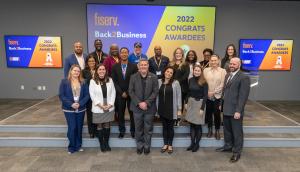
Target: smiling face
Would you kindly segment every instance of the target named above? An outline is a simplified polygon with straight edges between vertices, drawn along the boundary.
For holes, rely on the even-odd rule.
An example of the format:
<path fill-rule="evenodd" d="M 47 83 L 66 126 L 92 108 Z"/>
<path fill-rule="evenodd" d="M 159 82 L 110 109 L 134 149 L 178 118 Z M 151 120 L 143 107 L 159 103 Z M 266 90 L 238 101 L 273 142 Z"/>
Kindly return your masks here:
<path fill-rule="evenodd" d="M 138 68 L 140 73 L 143 74 L 147 74 L 147 73 L 149 69 L 149 64 L 147 60 L 140 60 L 138 64 Z"/>
<path fill-rule="evenodd" d="M 122 61 L 127 61 L 129 53 L 127 49 L 123 48 L 124 49 L 121 49 L 120 53 L 120 57 Z"/>
<path fill-rule="evenodd" d="M 181 50 L 179 49 L 178 48 L 175 52 L 175 60 L 178 61 L 182 60 L 183 58 L 183 54 Z"/>
<path fill-rule="evenodd" d="M 218 67 L 219 65 L 219 58 L 217 56 L 213 55 L 213 57 L 212 55 L 209 62 L 210 64 L 210 66 L 214 68 L 214 67 Z"/>
<path fill-rule="evenodd" d="M 101 51 L 103 46 L 102 41 L 100 40 L 96 40 L 94 44 L 94 46 L 96 50 L 97 51 Z"/>
<path fill-rule="evenodd" d="M 171 79 L 173 75 L 174 71 L 172 68 L 168 68 L 164 73 L 165 79 Z"/>
<path fill-rule="evenodd" d="M 234 58 L 231 59 L 229 65 L 230 72 L 234 72 L 240 69 L 241 62 L 239 58 L 234 57 Z"/>
<path fill-rule="evenodd" d="M 196 77 L 199 77 L 200 76 L 202 72 L 200 67 L 196 66 L 193 71 L 193 75 Z"/>
<path fill-rule="evenodd" d="M 190 62 L 194 61 L 195 57 L 195 55 L 193 51 L 189 51 L 188 55 L 187 55 L 189 62 Z"/>
<path fill-rule="evenodd" d="M 88 66 L 90 69 L 94 69 L 96 64 L 94 57 L 89 57 L 88 61 L 87 62 Z"/>
<path fill-rule="evenodd" d="M 105 76 L 106 72 L 105 65 L 104 67 L 103 65 L 99 67 L 97 71 L 98 74 L 100 79 L 103 79 Z"/>
<path fill-rule="evenodd" d="M 227 54 L 232 57 L 234 54 L 235 50 L 233 46 L 229 46 L 227 49 Z"/>
<path fill-rule="evenodd" d="M 80 55 L 83 53 L 83 47 L 81 43 L 80 42 L 76 42 L 75 44 L 74 42 L 74 50 L 75 54 Z"/>
<path fill-rule="evenodd" d="M 78 66 L 76 66 L 72 68 L 71 67 L 70 74 L 73 79 L 79 79 L 81 70 L 80 69 Z"/>

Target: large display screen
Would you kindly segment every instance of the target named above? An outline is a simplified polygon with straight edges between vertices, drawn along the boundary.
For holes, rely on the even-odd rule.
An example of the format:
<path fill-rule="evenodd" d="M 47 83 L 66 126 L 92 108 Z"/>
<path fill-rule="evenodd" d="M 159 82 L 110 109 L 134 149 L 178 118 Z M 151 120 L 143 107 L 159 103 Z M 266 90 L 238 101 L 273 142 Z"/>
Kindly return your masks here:
<path fill-rule="evenodd" d="M 240 54 L 240 58 L 242 59 L 243 68 L 247 70 L 255 71 L 262 70 L 291 70 L 292 52 L 293 40 L 282 40 L 262 39 L 240 39 L 240 48 L 239 50 Z"/>
<path fill-rule="evenodd" d="M 213 48 L 214 40 L 215 14 L 215 7 L 174 6 L 156 6 L 134 5 L 111 5 L 87 4 L 88 49 L 89 52 L 94 51 L 94 39 L 102 39 L 104 52 L 108 52 L 111 44 L 116 43 L 121 47 L 128 47 L 132 53 L 133 48 L 135 42 L 142 42 L 142 51 L 149 57 L 154 56 L 154 46 L 159 45 L 162 47 L 163 54 L 169 57 L 173 57 L 173 52 L 178 46 L 184 49 L 185 53 L 189 50 L 195 50 L 200 57 L 204 48 Z"/>
<path fill-rule="evenodd" d="M 62 68 L 62 58 L 61 41 L 61 37 L 37 36 L 29 36 L 9 35 L 4 36 L 6 55 L 7 67 L 16 68 Z"/>

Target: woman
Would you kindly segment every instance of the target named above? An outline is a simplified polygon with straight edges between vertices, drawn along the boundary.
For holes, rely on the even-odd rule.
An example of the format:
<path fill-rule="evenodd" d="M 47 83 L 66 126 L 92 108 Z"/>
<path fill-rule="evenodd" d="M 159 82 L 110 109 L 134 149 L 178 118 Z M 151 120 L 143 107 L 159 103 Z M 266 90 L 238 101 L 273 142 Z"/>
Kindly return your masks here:
<path fill-rule="evenodd" d="M 97 127 L 96 135 L 98 138 L 100 146 L 102 152 L 108 151 L 112 151 L 109 145 L 110 127 L 110 122 L 114 120 L 114 111 L 115 107 L 114 106 L 116 94 L 115 88 L 112 79 L 108 77 L 106 67 L 102 64 L 101 64 L 96 68 L 96 72 L 94 78 L 90 82 L 89 90 L 91 99 L 92 101 L 93 123 L 98 126 Z"/>
<path fill-rule="evenodd" d="M 190 52 L 189 50 L 186 56 L 185 62 L 185 64 L 186 62 L 189 67 L 189 74 L 188 79 L 192 78 L 193 76 L 193 67 L 196 63 L 198 58 L 196 52 L 194 50 L 190 50 Z"/>
<path fill-rule="evenodd" d="M 96 65 L 96 61 L 93 55 L 89 55 L 86 60 L 85 65 L 86 63 L 85 69 L 81 72 L 83 73 L 83 77 L 86 81 L 89 86 L 89 84 L 91 79 L 93 79 L 95 72 Z M 87 111 L 87 120 L 88 130 L 90 137 L 90 138 L 94 138 L 95 134 L 95 125 L 93 125 L 92 120 L 92 110 L 91 112 L 92 106 L 92 102 L 90 98 L 87 104 L 87 108 L 86 113 Z"/>
<path fill-rule="evenodd" d="M 169 154 L 173 153 L 173 149 L 172 144 L 174 136 L 174 123 L 177 118 L 177 114 L 181 114 L 182 107 L 181 94 L 181 90 L 180 85 L 178 81 L 174 80 L 174 70 L 172 67 L 168 66 L 165 70 L 161 80 L 160 78 L 158 81 L 159 85 L 159 93 L 157 101 L 158 103 L 158 113 L 162 122 L 163 128 L 163 133 L 164 145 L 161 149 L 161 153 L 163 153 L 167 151 Z"/>
<path fill-rule="evenodd" d="M 186 116 L 186 120 L 190 123 L 190 128 L 191 144 L 187 149 L 187 151 L 197 152 L 199 148 L 199 143 L 201 139 L 202 135 L 202 127 L 201 125 L 205 123 L 205 106 L 207 98 L 208 92 L 208 87 L 204 78 L 201 67 L 200 65 L 195 65 L 193 71 L 193 76 L 194 77 L 189 80 L 189 89 L 187 99 L 188 97 L 188 102 L 186 106 L 187 112 Z"/>
<path fill-rule="evenodd" d="M 189 65 L 186 63 L 184 63 L 184 52 L 182 48 L 176 48 L 173 54 L 173 60 L 169 63 L 171 64 L 169 65 L 175 69 L 174 78 L 175 79 L 180 83 L 182 95 L 182 102 L 185 100 L 188 88 L 188 79 L 190 68 L 189 70 Z M 180 118 L 181 114 L 179 114 L 178 118 L 175 122 L 176 124 L 174 125 L 179 125 Z M 183 111 L 183 106 L 182 109 Z"/>
<path fill-rule="evenodd" d="M 226 48 L 225 56 L 224 57 L 221 62 L 221 68 L 224 68 L 227 72 L 228 74 L 229 70 L 229 64 L 230 60 L 232 57 L 236 57 L 237 56 L 237 52 L 235 47 L 234 44 L 229 44 Z"/>
<path fill-rule="evenodd" d="M 86 104 L 89 100 L 89 96 L 88 87 L 81 75 L 80 65 L 75 64 L 71 66 L 68 75 L 68 77 L 62 80 L 60 84 L 59 91 L 59 97 L 62 103 L 62 108 L 67 122 L 68 128 L 67 135 L 69 142 L 68 149 L 68 153 L 71 154 L 77 151 L 83 151 L 82 147 L 82 131 L 84 119 L 84 115 L 86 110 Z"/>

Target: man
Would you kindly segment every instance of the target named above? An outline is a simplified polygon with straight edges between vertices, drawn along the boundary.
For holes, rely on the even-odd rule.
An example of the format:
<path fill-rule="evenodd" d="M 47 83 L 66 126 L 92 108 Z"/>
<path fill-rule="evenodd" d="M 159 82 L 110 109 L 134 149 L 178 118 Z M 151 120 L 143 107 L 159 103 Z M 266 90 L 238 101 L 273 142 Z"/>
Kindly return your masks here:
<path fill-rule="evenodd" d="M 207 48 L 203 50 L 203 56 L 204 60 L 200 62 L 200 64 L 203 70 L 208 67 L 209 67 L 209 61 L 211 57 L 213 54 L 213 53 L 212 49 Z"/>
<path fill-rule="evenodd" d="M 107 58 L 108 55 L 102 51 L 102 49 L 103 45 L 101 40 L 100 39 L 96 39 L 94 42 L 95 51 L 89 54 L 90 55 L 91 55 L 95 58 L 96 62 L 96 65 L 100 65 L 98 64 L 103 63 L 105 58 Z"/>
<path fill-rule="evenodd" d="M 138 63 L 140 59 L 146 59 L 147 61 L 148 57 L 144 54 L 142 54 L 142 44 L 139 42 L 135 42 L 134 45 L 134 53 L 131 54 L 131 56 L 130 54 L 128 58 L 129 62 L 134 63 L 132 64 L 136 64 Z"/>
<path fill-rule="evenodd" d="M 64 66 L 64 74 L 65 78 L 69 76 L 68 75 L 70 69 L 73 64 L 78 64 L 82 71 L 85 67 L 85 61 L 87 57 L 87 55 L 83 53 L 83 47 L 81 43 L 82 42 L 75 42 L 74 45 L 74 53 L 70 55 L 66 58 L 65 57 Z"/>
<path fill-rule="evenodd" d="M 221 123 L 221 119 L 219 105 L 220 107 L 221 98 L 226 72 L 226 70 L 220 67 L 219 68 L 220 62 L 220 57 L 217 55 L 212 55 L 209 61 L 210 67 L 205 68 L 203 72 L 205 78 L 208 84 L 208 98 L 206 104 L 206 121 L 208 124 L 208 130 L 207 137 L 209 138 L 213 136 L 212 128 L 213 120 L 214 122 L 215 130 L 215 138 L 220 141 L 220 133 L 219 131 Z M 214 120 L 213 119 L 213 114 L 214 116 Z"/>
<path fill-rule="evenodd" d="M 119 63 L 119 49 L 117 44 L 113 44 L 110 46 L 109 57 L 106 58 L 103 63 L 107 71 L 109 77 L 111 77 L 112 66 L 117 63 Z"/>
<path fill-rule="evenodd" d="M 135 74 L 137 72 L 137 68 L 135 64 L 129 63 L 128 60 L 129 50 L 125 47 L 124 47 L 120 49 L 120 63 L 115 64 L 112 68 L 112 78 L 114 82 L 116 91 L 117 93 L 116 100 L 118 108 L 117 107 L 118 112 L 119 132 L 120 130 L 119 138 L 123 138 L 125 134 L 126 129 L 125 126 L 125 120 L 124 116 L 125 116 L 126 103 L 127 103 L 127 107 L 130 115 L 130 130 L 132 138 L 134 138 L 135 134 L 135 130 L 133 114 L 131 110 L 130 109 L 130 98 L 128 92 L 129 83 L 131 75 Z"/>
<path fill-rule="evenodd" d="M 248 98 L 250 90 L 250 80 L 248 76 L 242 73 L 240 69 L 241 65 L 241 61 L 238 57 L 234 57 L 230 59 L 229 68 L 230 72 L 226 75 L 224 83 L 223 96 L 223 110 L 224 132 L 224 139 L 225 143 L 223 147 L 217 149 L 216 151 L 227 152 L 234 152 L 230 160 L 231 163 L 237 162 L 240 158 L 243 145 L 243 124 L 244 108 Z"/>
<path fill-rule="evenodd" d="M 168 66 L 169 62 L 169 58 L 163 55 L 162 54 L 162 50 L 161 46 L 156 46 L 155 45 L 154 50 L 155 55 L 149 59 L 149 71 L 156 75 L 159 78 L 157 79 L 161 79 L 165 68 Z"/>
<path fill-rule="evenodd" d="M 158 81 L 157 76 L 149 72 L 149 64 L 147 59 L 140 59 L 138 65 L 138 72 L 131 76 L 130 80 L 129 89 L 129 93 L 131 100 L 130 109 L 133 111 L 135 124 L 135 135 L 137 146 L 137 154 L 142 154 L 143 150 L 145 155 L 149 154 L 151 145 L 151 139 L 153 128 L 153 117 L 157 110 L 156 105 L 156 99 L 158 92 Z"/>

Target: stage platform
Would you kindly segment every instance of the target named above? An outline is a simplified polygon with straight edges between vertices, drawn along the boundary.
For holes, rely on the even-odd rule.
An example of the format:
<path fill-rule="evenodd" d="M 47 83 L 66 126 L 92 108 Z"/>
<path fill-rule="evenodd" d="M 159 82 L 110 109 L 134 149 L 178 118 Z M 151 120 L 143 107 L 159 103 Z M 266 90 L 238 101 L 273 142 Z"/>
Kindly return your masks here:
<path fill-rule="evenodd" d="M 5 147 L 66 147 L 68 140 L 67 142 L 66 134 L 67 128 L 63 112 L 62 113 L 60 102 L 57 96 L 44 100 L 5 119 L 0 122 L 0 146 Z M 245 115 L 244 119 L 245 147 L 300 147 L 300 123 L 294 120 L 257 102 L 252 101 L 248 101 L 246 107 Z M 111 136 L 110 143 L 112 147 L 135 147 L 135 140 L 130 137 L 128 125 L 127 126 L 127 133 L 124 139 L 119 139 L 117 123 L 113 122 L 111 129 Z M 190 144 L 189 135 L 189 127 L 187 123 L 183 122 L 180 125 L 175 127 L 174 147 L 186 147 Z M 161 147 L 163 143 L 161 122 L 157 121 L 154 125 L 152 144 L 153 147 Z M 204 134 L 200 146 L 205 147 L 217 147 L 223 145 L 223 140 L 216 140 L 213 138 L 206 138 L 207 128 L 205 125 L 203 128 Z M 89 138 L 86 125 L 85 124 L 83 132 L 83 147 L 98 147 L 98 140 Z"/>

